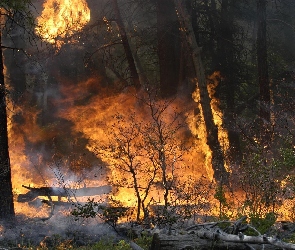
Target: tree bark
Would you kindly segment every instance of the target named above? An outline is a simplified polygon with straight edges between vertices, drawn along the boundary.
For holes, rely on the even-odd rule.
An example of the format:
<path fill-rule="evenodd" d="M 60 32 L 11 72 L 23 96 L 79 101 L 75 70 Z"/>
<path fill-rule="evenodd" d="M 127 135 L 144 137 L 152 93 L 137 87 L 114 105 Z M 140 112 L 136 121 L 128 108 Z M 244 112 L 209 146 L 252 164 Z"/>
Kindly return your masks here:
<path fill-rule="evenodd" d="M 234 165 L 239 165 L 242 159 L 240 145 L 239 135 L 235 128 L 236 128 L 235 115 L 234 111 L 235 109 L 235 100 L 237 79 L 236 72 L 238 72 L 238 69 L 234 70 L 236 68 L 234 46 L 234 7 L 233 9 L 234 1 L 232 0 L 223 0 L 221 4 L 221 16 L 220 23 L 218 31 L 217 46 L 217 56 L 215 59 L 215 70 L 220 72 L 222 79 L 220 85 L 221 92 L 223 91 L 226 98 L 226 108 L 224 114 L 223 121 L 226 128 L 228 132 L 229 146 L 229 154 L 228 154 L 230 163 Z"/>
<path fill-rule="evenodd" d="M 174 6 L 173 2 L 169 0 L 157 0 L 157 29 L 158 51 L 159 62 L 160 72 L 160 89 L 162 97 L 168 97 L 177 93 L 178 83 L 179 85 L 180 69 L 180 46 L 179 25 L 177 21 L 177 17 Z"/>
<path fill-rule="evenodd" d="M 7 121 L 6 98 L 6 92 L 4 74 L 4 64 L 2 46 L 2 34 L 0 28 L 0 219 L 13 219 L 15 215 L 14 210 L 13 195 L 12 190 L 11 171 L 9 154 L 8 145 L 8 134 Z M 0 13 L 1 15 L 1 8 Z"/>
<path fill-rule="evenodd" d="M 126 56 L 130 72 L 132 82 L 136 89 L 139 89 L 141 85 L 140 86 L 140 81 L 138 73 L 136 67 L 132 52 L 128 39 L 126 32 L 126 31 L 122 18 L 120 10 L 118 5 L 118 1 L 116 0 L 112 0 L 113 4 L 113 6 L 116 18 L 116 22 L 118 26 L 119 30 Z"/>
<path fill-rule="evenodd" d="M 187 250 L 191 249 L 206 250 L 210 249 L 219 250 L 245 250 L 254 249 L 258 250 L 262 249 L 267 250 L 275 250 L 279 248 L 271 245 L 264 245 L 264 248 L 262 248 L 262 245 L 256 244 L 251 244 L 251 248 L 249 248 L 249 244 L 244 244 L 242 241 L 241 243 L 233 242 L 218 241 L 213 239 L 209 239 L 207 235 L 203 234 L 202 238 L 195 234 L 188 234 L 180 235 L 182 234 L 174 235 L 158 234 L 154 234 L 151 247 L 151 250 L 182 250 L 187 249 Z"/>
<path fill-rule="evenodd" d="M 268 72 L 267 48 L 266 27 L 266 12 L 267 0 L 257 0 L 257 16 L 258 24 L 257 22 L 258 27 L 257 32 L 257 60 L 258 78 L 260 93 L 260 110 L 261 132 L 261 142 L 263 147 L 269 145 L 270 136 L 269 132 L 270 116 L 270 84 Z"/>
<path fill-rule="evenodd" d="M 231 250 L 262 249 L 266 250 L 285 249 L 295 249 L 295 244 L 289 243 L 284 242 L 274 237 L 261 236 L 248 236 L 241 233 L 237 235 L 225 233 L 221 229 L 217 230 L 212 229 L 208 228 L 202 228 L 187 234 L 170 235 L 162 234 L 154 234 L 152 243 L 151 250 L 170 250 L 191 249 L 195 249 L 204 250 L 208 249 Z"/>
<path fill-rule="evenodd" d="M 214 177 L 216 181 L 221 182 L 226 182 L 228 178 L 228 174 L 225 168 L 224 163 L 224 158 L 220 143 L 218 139 L 218 131 L 217 127 L 214 122 L 211 108 L 209 95 L 207 87 L 207 83 L 201 57 L 201 49 L 198 45 L 195 38 L 191 22 L 189 21 L 189 17 L 185 8 L 183 5 L 181 0 L 174 0 L 178 13 L 179 20 L 181 24 L 181 28 L 185 34 L 187 42 L 191 52 L 197 80 L 197 88 L 199 88 L 200 94 L 200 102 L 203 112 L 204 119 L 206 128 L 207 138 L 207 143 L 212 153 L 212 165 L 214 172 Z"/>

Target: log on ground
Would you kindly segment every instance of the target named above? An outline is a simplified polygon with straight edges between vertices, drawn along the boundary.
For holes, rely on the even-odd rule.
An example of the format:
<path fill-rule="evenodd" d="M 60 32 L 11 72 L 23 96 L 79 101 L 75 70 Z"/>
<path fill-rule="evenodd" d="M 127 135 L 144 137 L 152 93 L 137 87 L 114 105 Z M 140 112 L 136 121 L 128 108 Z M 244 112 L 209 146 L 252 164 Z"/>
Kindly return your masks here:
<path fill-rule="evenodd" d="M 24 194 L 20 194 L 17 199 L 18 202 L 28 202 L 33 200 L 39 196 L 44 196 L 51 197 L 55 196 L 60 198 L 61 197 L 78 197 L 100 195 L 107 194 L 111 192 L 111 187 L 107 185 L 98 187 L 86 187 L 75 189 L 68 188 L 50 187 L 45 187 L 35 188 L 23 185 L 23 187 L 24 187 L 30 190 L 28 192 Z"/>
<path fill-rule="evenodd" d="M 159 234 L 155 233 L 153 237 L 152 243 L 151 250 L 187 250 L 191 249 L 206 250 L 210 249 L 221 250 L 247 250 L 251 249 L 260 250 L 260 249 L 269 250 L 284 249 L 275 245 L 265 244 L 252 244 L 244 242 L 235 242 L 225 241 L 218 239 L 214 240 L 206 238 L 199 237 L 198 234 L 183 234 L 175 235 Z M 285 248 L 288 249 L 293 249 L 291 248 Z"/>

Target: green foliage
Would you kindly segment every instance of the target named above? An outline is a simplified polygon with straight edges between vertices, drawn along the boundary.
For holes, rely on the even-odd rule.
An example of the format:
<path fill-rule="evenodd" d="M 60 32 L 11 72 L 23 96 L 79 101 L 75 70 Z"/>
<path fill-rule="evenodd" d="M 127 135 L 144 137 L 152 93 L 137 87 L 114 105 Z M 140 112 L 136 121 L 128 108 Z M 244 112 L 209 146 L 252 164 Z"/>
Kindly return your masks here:
<path fill-rule="evenodd" d="M 218 185 L 218 188 L 217 186 L 214 196 L 215 200 L 216 199 L 223 205 L 227 205 L 227 200 L 226 200 L 224 187 L 222 185 Z"/>
<path fill-rule="evenodd" d="M 28 6 L 26 5 L 31 4 L 31 1 L 29 0 L 2 0 L 0 3 L 0 7 L 3 8 L 8 9 L 19 10 L 23 10 Z"/>
<path fill-rule="evenodd" d="M 24 27 L 27 32 L 31 33 L 31 37 L 33 34 L 33 29 L 35 26 L 35 19 L 32 10 L 34 7 L 31 0 L 1 0 L 0 3 L 0 10 L 4 8 L 4 15 L 9 16 L 8 20 L 13 20 L 14 26 L 9 25 L 9 29 L 11 32 L 11 29 L 15 26 Z"/>
<path fill-rule="evenodd" d="M 224 186 L 220 184 L 220 185 L 217 186 L 215 190 L 214 198 L 218 200 L 219 202 L 219 219 L 228 219 L 228 218 L 224 210 L 225 207 L 228 207 L 228 203 L 225 194 Z"/>
<path fill-rule="evenodd" d="M 124 240 L 120 240 L 116 245 L 113 241 L 114 240 L 108 239 L 110 240 L 102 240 L 95 244 L 91 246 L 80 248 L 78 249 L 93 250 L 108 250 L 112 249 L 117 250 L 130 250 L 132 249 L 129 244 L 125 241 Z"/>
<path fill-rule="evenodd" d="M 274 224 L 276 222 L 277 216 L 273 213 L 268 213 L 264 216 L 266 217 L 260 217 L 256 215 L 253 215 L 250 219 L 250 224 L 256 228 L 261 234 L 264 234 L 268 232 Z"/>
<path fill-rule="evenodd" d="M 290 243 L 295 244 L 295 233 L 291 233 L 293 234 L 288 235 L 288 237 L 284 238 L 284 241 Z"/>
<path fill-rule="evenodd" d="M 140 237 L 134 240 L 136 244 L 137 244 L 142 248 L 145 250 L 149 250 L 152 242 L 152 238 L 154 237 L 148 235 L 147 233 L 143 233 Z"/>
<path fill-rule="evenodd" d="M 94 202 L 94 199 L 88 199 L 88 200 L 84 205 L 78 204 L 74 205 L 77 207 L 71 211 L 71 215 L 73 215 L 78 221 L 78 218 L 93 218 L 97 216 L 97 214 L 98 210 L 102 208 L 100 204 L 96 202 Z"/>
<path fill-rule="evenodd" d="M 119 202 L 114 203 L 114 200 L 112 206 L 102 206 L 99 202 L 95 202 L 94 199 L 88 199 L 88 200 L 85 204 L 81 205 L 82 204 L 76 204 L 74 209 L 71 211 L 71 215 L 73 215 L 77 221 L 80 218 L 93 218 L 97 216 L 99 216 L 106 222 L 112 225 L 112 226 L 116 226 L 118 219 L 125 216 L 128 210 L 128 208 L 121 206 L 123 205 Z"/>
<path fill-rule="evenodd" d="M 123 206 L 119 207 L 107 207 L 103 209 L 103 217 L 106 222 L 110 223 L 114 226 L 116 225 L 118 220 L 126 215 L 128 208 L 122 207 Z"/>
<path fill-rule="evenodd" d="M 98 242 L 94 244 L 80 247 L 76 247 L 72 244 L 70 240 L 61 240 L 59 235 L 58 237 L 57 235 L 57 241 L 50 245 L 43 244 L 42 243 L 40 247 L 32 247 L 29 249 L 56 250 L 66 250 L 70 249 L 77 250 L 111 250 L 109 249 L 118 250 L 131 250 L 130 244 L 123 240 L 118 241 L 120 242 L 115 243 L 113 239 L 103 239 Z"/>
<path fill-rule="evenodd" d="M 74 241 L 71 239 L 64 239 L 60 234 L 55 234 L 45 238 L 38 246 L 23 242 L 23 239 L 19 242 L 5 242 L 1 241 L 1 245 L 4 245 L 11 248 L 15 248 L 16 245 L 18 248 L 34 250 L 68 250 L 70 249 L 77 250 L 130 250 L 132 249 L 129 243 L 124 240 L 116 241 L 112 238 L 104 238 L 99 241 L 95 243 L 82 246 L 76 246 Z M 134 242 L 145 250 L 147 250 L 150 248 L 152 240 L 152 236 L 150 236 L 146 233 L 144 233 L 139 237 L 135 239 L 134 238 Z"/>
<path fill-rule="evenodd" d="M 291 168 L 295 166 L 295 154 L 293 148 L 289 147 L 291 148 L 283 148 L 279 150 L 280 154 L 280 160 L 276 163 L 279 164 L 280 164 L 290 169 Z"/>
<path fill-rule="evenodd" d="M 240 170 L 240 182 L 245 193 L 246 198 L 243 205 L 243 208 L 246 208 L 249 214 L 253 217 L 259 217 L 263 216 L 266 212 L 275 212 L 275 211 L 280 203 L 280 198 L 283 194 L 283 191 L 280 185 L 281 165 L 278 161 L 270 160 L 267 161 L 265 156 L 259 153 L 253 153 L 247 157 L 244 161 Z"/>

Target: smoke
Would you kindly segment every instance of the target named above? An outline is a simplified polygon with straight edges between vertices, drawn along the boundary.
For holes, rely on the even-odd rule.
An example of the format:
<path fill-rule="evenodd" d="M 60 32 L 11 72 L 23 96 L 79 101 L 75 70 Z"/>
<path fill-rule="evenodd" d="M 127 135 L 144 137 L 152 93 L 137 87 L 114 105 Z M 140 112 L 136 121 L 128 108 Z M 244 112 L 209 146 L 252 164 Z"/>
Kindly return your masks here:
<path fill-rule="evenodd" d="M 71 197 L 63 197 L 63 201 L 86 202 L 90 191 L 82 188 L 96 187 L 99 195 L 93 197 L 98 201 L 106 202 L 107 198 L 105 194 L 111 191 L 107 181 L 116 177 L 111 175 L 108 167 L 112 164 L 97 154 L 96 148 L 107 143 L 117 129 L 114 125 L 116 121 L 115 116 L 119 115 L 126 118 L 124 126 L 128 128 L 130 115 L 135 114 L 138 123 L 144 127 L 151 123 L 150 110 L 144 105 L 147 100 L 144 91 L 137 93 L 130 87 L 122 88 L 123 84 L 114 77 L 114 70 L 109 65 L 102 63 L 101 55 L 95 55 L 85 63 L 85 55 L 98 46 L 84 36 L 79 43 L 63 45 L 58 52 L 51 53 L 50 46 L 31 46 L 29 42 L 21 37 L 20 42 L 33 57 L 20 56 L 16 57 L 10 53 L 5 54 L 7 73 L 10 79 L 11 96 L 9 140 L 14 192 L 16 197 L 20 194 L 25 194 L 29 191 L 21 185 L 36 187 L 54 187 L 74 190 L 83 189 L 78 198 L 77 192 L 70 193 Z M 37 242 L 46 236 L 58 233 L 63 234 L 68 230 L 81 230 L 90 233 L 101 230 L 98 237 L 109 229 L 103 227 L 92 231 L 91 224 L 99 222 L 94 220 L 87 227 L 74 221 L 67 214 L 72 207 L 68 208 L 55 206 L 53 215 L 50 207 L 41 201 L 49 197 L 35 199 L 28 203 L 14 202 L 19 222 L 16 228 L 3 228 L 3 237 L 16 238 L 20 236 L 20 232 L 26 232 L 24 237 L 32 236 Z M 198 121 L 194 120 L 196 116 L 193 102 L 179 96 L 167 107 L 163 122 L 169 124 L 175 112 L 181 112 L 180 121 L 182 128 L 174 137 L 191 148 L 185 152 L 176 152 L 183 155 L 184 165 L 178 168 L 183 172 L 179 175 L 184 180 L 188 175 L 196 177 L 209 174 L 204 164 L 207 155 L 204 150 L 201 130 L 192 131 Z M 133 192 L 126 188 L 118 191 L 119 198 L 133 200 Z M 166 102 L 155 99 L 153 105 L 161 108 Z M 22 65 L 17 64 L 13 59 L 21 57 Z M 37 13 L 41 11 L 41 0 L 36 6 Z M 90 2 L 94 6 L 99 7 L 95 0 Z M 201 137 L 194 141 L 192 135 Z M 50 220 L 41 221 L 50 215 Z M 98 224 L 92 227 L 100 227 Z"/>
<path fill-rule="evenodd" d="M 0 242 L 1 246 L 9 245 L 10 246 L 28 247 L 34 245 L 46 245 L 49 247 L 54 247 L 54 244 L 62 243 L 68 240 L 72 244 L 81 245 L 85 245 L 97 242 L 103 238 L 116 238 L 117 236 L 116 232 L 114 232 L 113 228 L 106 224 L 103 224 L 101 220 L 97 219 L 85 219 L 77 221 L 67 215 L 64 210 L 57 210 L 50 220 L 32 219 L 28 219 L 18 216 L 16 223 L 0 223 L 2 225 L 0 229 Z"/>

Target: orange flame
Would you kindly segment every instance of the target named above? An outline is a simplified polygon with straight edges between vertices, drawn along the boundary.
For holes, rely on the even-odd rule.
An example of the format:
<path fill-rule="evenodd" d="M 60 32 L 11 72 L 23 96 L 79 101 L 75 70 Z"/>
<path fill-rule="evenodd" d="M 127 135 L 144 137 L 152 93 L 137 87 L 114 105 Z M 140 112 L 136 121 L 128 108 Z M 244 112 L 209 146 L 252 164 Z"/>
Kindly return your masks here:
<path fill-rule="evenodd" d="M 218 139 L 222 148 L 224 153 L 229 149 L 229 144 L 228 133 L 226 129 L 224 128 L 223 123 L 223 116 L 222 112 L 219 107 L 220 103 L 218 99 L 214 97 L 215 92 L 215 88 L 217 87 L 219 83 L 220 73 L 218 72 L 214 72 L 209 78 L 210 82 L 207 87 L 209 94 L 210 99 L 211 97 L 211 103 L 210 101 L 211 108 L 213 115 L 214 122 L 218 129 Z M 225 162 L 225 167 L 227 171 L 227 172 L 231 172 L 231 170 L 226 161 Z"/>
<path fill-rule="evenodd" d="M 198 143 L 201 144 L 202 151 L 204 152 L 204 161 L 208 177 L 213 181 L 213 176 L 214 174 L 211 161 L 212 159 L 212 153 L 209 147 L 206 142 L 206 128 L 204 120 L 203 111 L 200 102 L 200 93 L 198 87 L 192 95 L 194 100 L 197 104 L 194 114 L 189 116 L 188 121 L 189 126 L 194 136 L 198 139 Z M 209 95 L 211 101 L 210 103 L 214 122 L 218 129 L 218 138 L 224 153 L 228 150 L 229 146 L 228 134 L 227 130 L 223 126 L 223 115 L 219 107 L 219 100 L 214 97 L 215 92 L 215 88 L 216 88 L 219 82 L 218 80 L 219 72 L 214 72 L 209 78 L 210 82 L 207 87 Z M 227 171 L 231 172 L 229 167 L 225 161 L 225 166 Z"/>
<path fill-rule="evenodd" d="M 63 39 L 71 36 L 76 32 L 81 30 L 90 20 L 90 10 L 85 0 L 48 0 L 43 4 L 44 9 L 42 12 L 41 16 L 37 18 L 38 27 L 36 29 L 36 33 L 41 36 L 43 40 L 53 44 L 57 44 L 57 46 L 61 46 L 64 42 L 59 41 L 59 38 Z"/>

